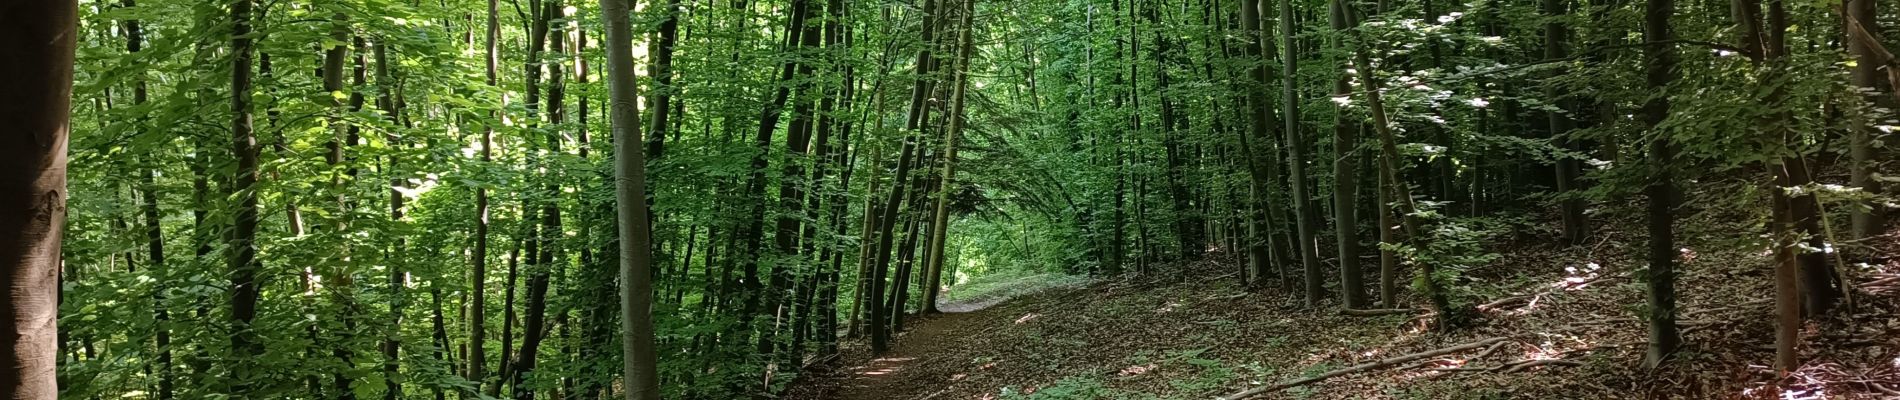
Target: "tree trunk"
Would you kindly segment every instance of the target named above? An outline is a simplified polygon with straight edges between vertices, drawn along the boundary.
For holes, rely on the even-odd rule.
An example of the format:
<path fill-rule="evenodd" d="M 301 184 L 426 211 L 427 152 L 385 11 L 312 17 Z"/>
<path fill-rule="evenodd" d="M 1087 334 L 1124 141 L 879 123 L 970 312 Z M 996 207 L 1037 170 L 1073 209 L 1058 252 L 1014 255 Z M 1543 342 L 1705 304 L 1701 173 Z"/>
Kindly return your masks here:
<path fill-rule="evenodd" d="M 486 186 L 479 185 L 475 187 L 475 218 L 474 243 L 470 258 L 470 315 L 468 319 L 469 339 L 468 363 L 464 378 L 479 385 L 486 380 L 486 324 L 486 277 L 489 228 L 489 199 Z M 498 84 L 498 43 L 499 31 L 498 0 L 488 0 L 485 51 L 485 81 L 491 88 Z M 484 121 L 480 142 L 480 154 L 483 165 L 492 162 L 492 144 L 495 127 Z M 475 397 L 475 393 L 463 392 L 461 397 L 465 399 Z M 490 120 L 496 119 L 496 112 L 490 110 Z"/>
<path fill-rule="evenodd" d="M 1360 245 L 1357 232 L 1358 156 L 1357 119 L 1349 116 L 1344 104 L 1335 103 L 1334 148 L 1334 198 L 1335 230 L 1342 287 L 1342 300 L 1346 309 L 1357 309 L 1365 307 L 1367 303 L 1363 280 L 1364 276 L 1359 264 Z M 1334 97 L 1346 97 L 1351 95 L 1351 78 L 1345 69 L 1350 65 L 1342 62 L 1340 74 L 1334 84 Z M 1349 28 L 1340 5 L 1334 2 L 1329 20 L 1333 29 L 1342 31 Z M 1295 103 L 1296 83 L 1290 70 L 1285 81 L 1288 105 Z M 1291 24 L 1291 11 L 1290 0 L 1282 0 L 1282 24 Z M 1285 60 L 1295 60 L 1293 46 L 1287 46 Z M 1284 28 L 1290 36 L 1290 25 Z M 1380 213 L 1383 221 L 1385 213 Z M 1289 61 L 1288 66 L 1296 65 Z"/>
<path fill-rule="evenodd" d="M 170 273 L 164 247 L 156 172 L 163 165 L 159 157 L 153 156 L 145 159 L 148 164 L 141 168 L 142 213 L 151 275 L 161 277 L 155 283 L 152 298 L 154 309 L 154 344 L 157 350 L 158 372 L 157 398 L 161 400 L 173 399 L 176 385 L 171 347 L 171 333 L 168 325 L 170 317 L 165 304 L 166 279 Z M 129 54 L 138 54 L 143 50 L 143 30 L 138 19 L 129 19 L 123 25 L 126 38 L 126 49 Z M 147 81 L 142 76 L 134 78 L 133 105 L 143 105 L 148 101 Z M 124 0 L 120 3 L 124 8 L 136 9 L 135 0 Z"/>
<path fill-rule="evenodd" d="M 1558 159 L 1555 166 L 1555 176 L 1561 222 L 1561 230 L 1564 243 L 1570 245 L 1580 245 L 1590 232 L 1584 213 L 1584 204 L 1578 178 L 1581 171 L 1579 160 L 1566 156 Z M 1575 101 L 1566 99 L 1556 84 L 1546 84 L 1545 94 L 1556 108 L 1547 112 L 1551 140 L 1561 148 L 1573 151 L 1579 150 L 1575 140 L 1568 136 L 1575 124 L 1568 114 L 1576 109 Z M 1565 0 L 1541 0 L 1541 9 L 1547 19 L 1544 25 L 1544 58 L 1549 61 L 1568 58 L 1566 44 L 1568 33 L 1561 16 L 1565 14 Z M 1552 70 L 1550 77 L 1555 78 L 1567 73 L 1562 70 Z"/>
<path fill-rule="evenodd" d="M 1368 55 L 1370 42 L 1361 35 L 1354 35 L 1358 42 L 1351 55 L 1356 70 L 1360 75 L 1360 79 L 1375 130 L 1378 134 L 1382 152 L 1379 169 L 1398 206 L 1399 218 L 1406 235 L 1419 248 L 1427 248 L 1428 244 L 1416 216 L 1417 210 L 1408 185 L 1398 178 L 1398 161 L 1400 157 L 1391 121 L 1384 106 L 1381 84 Z M 1421 288 L 1436 312 L 1439 330 L 1448 330 L 1460 327 L 1465 323 L 1466 309 L 1453 309 L 1443 285 L 1436 277 L 1436 265 L 1429 262 L 1419 263 Z M 1349 4 L 1339 3 L 1338 7 L 1350 26 L 1356 23 L 1356 12 Z"/>
<path fill-rule="evenodd" d="M 61 238 L 65 221 L 67 141 L 77 28 L 76 1 L 17 2 L 0 7 L 0 26 L 7 33 L 0 42 L 0 53 L 9 55 L 0 61 L 0 75 L 8 76 L 8 83 L 0 86 L 0 123 L 11 130 L 0 138 L 0 148 L 8 155 L 0 158 L 0 252 L 6 259 L 0 262 L 0 282 L 4 282 L 7 301 L 1 302 L 0 343 L 7 355 L 0 362 L 0 392 L 13 399 L 55 399 L 59 394 L 55 371 L 59 348 L 57 318 L 60 287 Z M 248 137 L 248 100 L 233 96 L 234 110 L 240 111 L 237 122 L 239 150 Z M 233 14 L 239 34 L 248 33 L 249 0 L 240 0 Z M 256 273 L 247 260 L 234 276 L 233 284 L 246 284 Z M 249 40 L 238 34 L 233 47 L 242 50 L 235 60 L 248 66 Z M 233 78 L 234 86 L 249 90 L 249 69 L 240 67 Z M 240 223 L 247 214 L 255 230 L 255 197 L 245 195 L 252 212 L 239 211 Z M 242 337 L 232 336 L 238 349 L 251 349 L 247 332 Z M 235 314 L 239 327 L 247 326 L 253 313 Z M 233 249 L 248 256 L 249 239 Z M 239 294 L 255 291 L 255 284 L 239 289 Z M 254 146 L 248 169 L 255 174 Z M 241 174 L 247 164 L 239 164 Z"/>
<path fill-rule="evenodd" d="M 644 157 L 640 151 L 641 135 L 631 49 L 634 38 L 629 22 L 630 0 L 601 0 L 607 32 L 608 79 L 615 153 L 615 175 L 618 230 L 621 234 L 620 249 L 621 303 L 624 389 L 628 400 L 658 400 L 660 396 L 657 369 L 657 351 L 653 344 L 655 336 L 650 312 L 652 290 L 649 228 L 642 194 L 645 186 Z"/>
<path fill-rule="evenodd" d="M 954 85 L 950 102 L 952 108 L 949 113 L 950 125 L 945 134 L 944 172 L 939 182 L 928 251 L 925 286 L 922 310 L 925 314 L 941 312 L 937 309 L 938 294 L 942 281 L 944 250 L 947 240 L 949 192 L 955 189 L 954 176 L 956 164 L 958 138 L 965 125 L 965 97 L 970 59 L 974 0 L 966 0 L 962 27 L 959 31 L 958 47 L 959 55 L 952 77 Z"/>
<path fill-rule="evenodd" d="M 1676 146 L 1661 135 L 1649 143 L 1649 161 L 1652 175 L 1645 191 L 1648 198 L 1647 212 L 1649 235 L 1648 256 L 1650 265 L 1647 270 L 1649 326 L 1649 343 L 1644 364 L 1654 369 L 1677 350 L 1682 340 L 1676 321 L 1675 269 L 1677 252 L 1673 237 L 1674 209 L 1677 195 L 1672 171 Z M 1674 0 L 1646 0 L 1645 12 L 1644 41 L 1650 43 L 1645 50 L 1646 87 L 1652 92 L 1663 93 L 1674 78 L 1675 58 L 1674 49 L 1666 42 L 1673 39 L 1671 18 L 1675 11 Z M 1640 120 L 1652 130 L 1666 120 L 1671 109 L 1666 96 L 1653 96 L 1642 107 Z"/>
<path fill-rule="evenodd" d="M 1848 25 L 1844 32 L 1865 32 L 1874 39 L 1873 43 L 1861 40 L 1846 39 L 1848 52 L 1858 60 L 1850 75 L 1852 84 L 1872 91 L 1864 98 L 1871 105 L 1892 109 L 1895 103 L 1887 94 L 1888 87 L 1886 72 L 1879 70 L 1883 64 L 1876 54 L 1885 50 L 1874 48 L 1879 42 L 1881 30 L 1877 20 L 1877 0 L 1846 0 L 1845 12 Z M 1849 133 L 1850 185 L 1870 194 L 1882 193 L 1881 182 L 1873 178 L 1879 161 L 1873 139 L 1876 134 L 1872 116 L 1862 116 Z M 1878 201 L 1859 201 L 1848 207 L 1852 226 L 1851 239 L 1863 239 L 1880 235 L 1884 226 L 1884 208 Z"/>
<path fill-rule="evenodd" d="M 263 354 L 263 345 L 249 325 L 256 317 L 257 304 L 261 294 L 258 279 L 261 266 L 256 257 L 257 197 L 255 190 L 258 174 L 258 150 L 252 122 L 252 65 L 253 43 L 251 36 L 253 0 L 236 0 L 230 9 L 233 23 L 231 50 L 233 54 L 232 84 L 233 150 L 237 163 L 231 191 L 238 198 L 232 231 L 228 236 L 228 268 L 231 272 L 232 296 L 232 347 L 239 364 L 231 369 L 237 384 L 232 389 L 234 393 L 245 393 L 249 388 L 255 369 L 245 366 L 254 357 Z"/>

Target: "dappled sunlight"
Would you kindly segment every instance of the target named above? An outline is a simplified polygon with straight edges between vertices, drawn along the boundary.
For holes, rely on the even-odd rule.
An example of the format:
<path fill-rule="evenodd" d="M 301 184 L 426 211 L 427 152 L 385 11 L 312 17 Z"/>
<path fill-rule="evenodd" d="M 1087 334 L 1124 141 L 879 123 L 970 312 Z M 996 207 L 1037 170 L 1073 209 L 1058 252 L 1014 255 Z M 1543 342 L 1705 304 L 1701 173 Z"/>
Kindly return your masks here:
<path fill-rule="evenodd" d="M 854 375 L 863 376 L 881 376 L 895 373 L 904 369 L 905 364 L 917 359 L 913 357 L 887 357 L 874 359 L 868 364 L 857 367 L 849 368 Z"/>

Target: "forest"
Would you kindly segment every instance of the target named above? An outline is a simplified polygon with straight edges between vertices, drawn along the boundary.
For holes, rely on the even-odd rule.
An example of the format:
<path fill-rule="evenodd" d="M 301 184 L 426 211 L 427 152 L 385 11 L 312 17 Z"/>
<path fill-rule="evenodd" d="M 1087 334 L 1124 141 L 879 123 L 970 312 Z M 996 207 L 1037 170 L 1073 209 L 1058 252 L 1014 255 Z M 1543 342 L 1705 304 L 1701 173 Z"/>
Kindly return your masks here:
<path fill-rule="evenodd" d="M 1871 0 L 603 0 L 33 0 L 0 5 L 0 346 L 0 399 L 1266 399 L 1900 399 L 1900 262 L 1895 137 L 1900 88 L 1900 11 Z"/>

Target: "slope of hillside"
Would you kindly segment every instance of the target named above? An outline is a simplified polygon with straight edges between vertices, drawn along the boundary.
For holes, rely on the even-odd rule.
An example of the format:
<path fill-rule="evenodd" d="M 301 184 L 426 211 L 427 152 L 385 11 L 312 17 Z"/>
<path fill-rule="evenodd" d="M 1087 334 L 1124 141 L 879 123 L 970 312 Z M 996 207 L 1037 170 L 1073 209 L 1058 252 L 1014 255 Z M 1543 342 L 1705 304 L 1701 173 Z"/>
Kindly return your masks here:
<path fill-rule="evenodd" d="M 1641 265 L 1610 239 L 1599 244 L 1574 248 L 1524 247 L 1467 274 L 1513 285 L 1470 288 L 1484 316 L 1476 327 L 1448 334 L 1432 333 L 1417 311 L 1370 317 L 1341 315 L 1335 308 L 1309 309 L 1277 289 L 1242 291 L 1233 275 L 1236 261 L 1226 254 L 1149 275 L 1097 280 L 1087 285 L 1032 294 L 980 310 L 927 317 L 899 338 L 896 350 L 876 358 L 860 348 L 794 386 L 790 399 L 1205 399 L 1402 355 L 1472 343 L 1471 349 L 1384 366 L 1270 393 L 1256 398 L 1365 399 L 1730 399 L 1900 398 L 1900 262 L 1889 257 L 1854 273 L 1857 309 L 1831 316 L 1804 329 L 1803 369 L 1779 380 L 1766 367 L 1774 354 L 1768 265 L 1758 255 L 1685 249 L 1681 320 L 1689 343 L 1676 360 L 1653 372 L 1640 367 L 1646 331 L 1638 310 L 1621 305 L 1642 304 L 1642 288 L 1629 274 Z M 1891 234 L 1878 247 L 1887 255 L 1895 248 Z"/>

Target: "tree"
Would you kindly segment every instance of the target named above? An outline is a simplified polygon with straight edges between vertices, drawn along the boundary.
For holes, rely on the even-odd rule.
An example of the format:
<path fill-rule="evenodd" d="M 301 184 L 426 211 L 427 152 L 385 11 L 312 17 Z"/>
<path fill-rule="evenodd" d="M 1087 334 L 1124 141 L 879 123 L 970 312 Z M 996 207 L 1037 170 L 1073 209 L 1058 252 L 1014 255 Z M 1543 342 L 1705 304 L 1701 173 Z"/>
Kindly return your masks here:
<path fill-rule="evenodd" d="M 1336 103 L 1335 112 L 1333 148 L 1334 152 L 1333 172 L 1335 181 L 1333 193 L 1336 237 L 1344 307 L 1350 309 L 1364 308 L 1367 303 L 1363 286 L 1363 273 L 1359 265 L 1359 248 L 1357 210 L 1358 150 L 1357 127 L 1343 104 Z M 1351 77 L 1347 72 L 1349 64 L 1341 63 L 1340 74 L 1335 80 L 1333 96 L 1346 97 L 1351 94 Z M 1297 63 L 1289 62 L 1285 87 L 1289 115 L 1298 115 L 1290 109 L 1297 102 L 1292 67 Z M 1329 19 L 1334 30 L 1348 30 L 1342 4 L 1333 1 Z M 1293 51 L 1296 46 L 1287 46 L 1285 60 L 1296 60 Z M 1290 5 L 1282 7 L 1282 14 L 1289 14 Z M 1298 127 L 1289 122 L 1289 131 Z M 1380 230 L 1388 229 L 1381 225 Z"/>
<path fill-rule="evenodd" d="M 1646 214 L 1649 239 L 1647 254 L 1649 265 L 1646 271 L 1648 286 L 1649 342 L 1644 364 L 1653 368 L 1677 351 L 1682 339 L 1675 320 L 1676 298 L 1675 287 L 1677 250 L 1674 241 L 1674 210 L 1677 194 L 1671 174 L 1674 162 L 1675 145 L 1658 128 L 1669 116 L 1671 110 L 1668 96 L 1654 95 L 1642 105 L 1641 122 L 1649 129 L 1648 160 L 1649 174 L 1644 192 L 1647 198 Z M 1645 81 L 1647 89 L 1660 93 L 1664 92 L 1674 78 L 1676 61 L 1673 47 L 1668 43 L 1673 37 L 1671 18 L 1675 11 L 1674 0 L 1646 0 L 1643 39 L 1645 43 Z"/>
<path fill-rule="evenodd" d="M 486 187 L 477 185 L 474 189 L 475 206 L 473 244 L 470 253 L 470 297 L 468 307 L 468 363 L 464 379 L 477 383 L 486 381 L 486 282 L 489 230 L 489 198 Z M 486 84 L 491 88 L 497 86 L 498 78 L 499 49 L 497 41 L 500 34 L 498 0 L 488 0 L 484 50 Z M 481 161 L 485 164 L 493 161 L 492 146 L 495 130 L 491 123 L 484 121 L 479 141 Z M 473 397 L 474 393 L 463 392 L 463 398 Z M 496 114 L 490 112 L 489 118 L 494 119 Z"/>
<path fill-rule="evenodd" d="M 1892 60 L 1882 60 L 1881 30 L 1876 17 L 1878 12 L 1875 0 L 1847 0 L 1845 6 L 1844 30 L 1847 34 L 1846 48 L 1857 61 L 1850 75 L 1852 84 L 1872 91 L 1864 98 L 1871 104 L 1892 108 L 1894 103 L 1889 96 L 1891 91 L 1887 77 L 1879 68 Z M 1878 158 L 1873 143 L 1876 129 L 1863 122 L 1849 133 L 1850 184 L 1868 193 L 1882 193 L 1881 182 L 1873 178 Z M 1859 202 L 1850 206 L 1851 234 L 1858 239 L 1879 235 L 1884 223 L 1884 211 L 1877 202 Z"/>
<path fill-rule="evenodd" d="M 632 53 L 633 35 L 628 15 L 632 6 L 629 0 L 602 0 L 600 5 L 607 30 L 607 79 L 610 91 L 609 107 L 615 150 L 614 169 L 620 256 L 621 304 L 624 389 L 629 400 L 656 400 L 661 398 L 651 313 L 652 293 L 649 224 L 644 196 L 645 188 L 644 156 L 640 151 L 641 135 Z"/>
<path fill-rule="evenodd" d="M 230 302 L 232 323 L 231 346 L 235 360 L 249 360 L 265 351 L 251 325 L 257 315 L 257 307 L 261 292 L 258 274 L 261 268 L 256 255 L 256 236 L 258 216 L 256 186 L 258 175 L 258 149 L 253 130 L 252 71 L 253 45 L 251 35 L 253 0 L 236 0 L 230 8 L 232 67 L 230 82 L 232 119 L 232 151 L 237 161 L 231 189 L 238 199 L 232 230 L 228 236 L 227 265 L 231 277 L 232 293 Z M 244 393 L 253 372 L 243 365 L 250 361 L 241 361 L 234 369 L 238 384 L 232 392 Z"/>
<path fill-rule="evenodd" d="M 68 130 L 77 24 L 77 3 L 70 1 L 20 2 L 0 7 L 0 22 L 8 38 L 0 41 L 0 72 L 11 78 L 0 86 L 0 98 L 6 98 L 0 121 L 10 132 L 0 135 L 0 143 L 8 152 L 0 168 L 0 224 L 0 282 L 4 282 L 7 301 L 1 302 L 0 345 L 8 350 L 0 366 L 0 396 L 15 399 L 53 399 L 59 395 L 54 368 L 58 355 L 58 310 L 62 229 L 66 220 Z"/>

